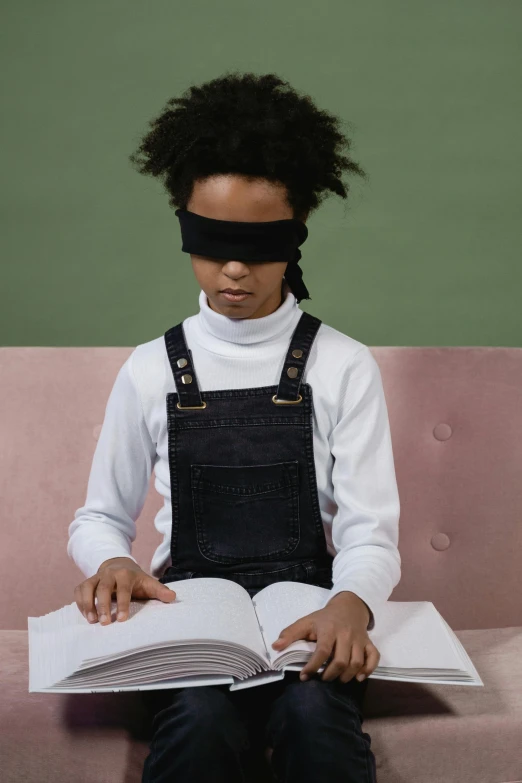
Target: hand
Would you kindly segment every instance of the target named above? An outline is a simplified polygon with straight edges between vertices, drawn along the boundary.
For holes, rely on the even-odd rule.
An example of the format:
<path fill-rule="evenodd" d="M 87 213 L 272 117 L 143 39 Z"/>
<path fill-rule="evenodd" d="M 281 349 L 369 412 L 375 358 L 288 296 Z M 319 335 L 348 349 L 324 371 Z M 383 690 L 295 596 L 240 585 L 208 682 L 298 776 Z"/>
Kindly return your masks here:
<path fill-rule="evenodd" d="M 324 608 L 305 616 L 283 629 L 278 639 L 271 646 L 279 652 L 292 642 L 303 639 L 317 642 L 316 649 L 300 674 L 300 679 L 305 680 L 334 655 L 322 674 L 322 680 L 330 681 L 338 677 L 344 684 L 357 675 L 357 680 L 362 680 L 373 672 L 380 660 L 380 653 L 370 640 L 366 629 L 370 618 L 370 613 L 365 603 L 355 594 L 349 591 L 343 591 L 335 595 Z"/>
<path fill-rule="evenodd" d="M 132 559 L 124 557 L 118 557 L 106 560 L 100 566 L 97 573 L 84 581 L 75 588 L 74 594 L 77 605 L 79 609 L 89 622 L 94 623 L 99 619 L 101 625 L 111 624 L 111 602 L 112 594 L 116 591 L 117 605 L 117 621 L 123 621 L 127 619 L 131 597 L 140 598 L 156 598 L 165 602 L 175 601 L 176 593 L 158 580 L 144 572 Z M 98 599 L 98 606 L 96 610 L 95 595 Z"/>

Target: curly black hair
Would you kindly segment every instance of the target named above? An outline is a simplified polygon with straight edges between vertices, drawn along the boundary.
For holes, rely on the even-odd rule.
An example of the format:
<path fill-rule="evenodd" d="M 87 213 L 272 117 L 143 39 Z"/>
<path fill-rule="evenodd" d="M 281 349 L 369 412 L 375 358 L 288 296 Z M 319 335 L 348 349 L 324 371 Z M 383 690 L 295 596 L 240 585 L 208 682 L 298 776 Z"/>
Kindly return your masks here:
<path fill-rule="evenodd" d="M 284 80 L 272 73 L 261 75 L 228 71 L 222 76 L 197 86 L 191 86 L 179 97 L 170 99 L 161 113 L 149 123 L 151 130 L 144 136 L 138 150 L 128 157 L 138 172 L 162 179 L 169 196 L 169 204 L 176 208 L 185 208 L 191 196 L 194 182 L 215 174 L 237 174 L 269 180 L 286 186 L 287 199 L 295 218 L 299 219 L 318 208 L 326 191 L 331 191 L 346 199 L 350 188 L 341 181 L 341 174 L 346 171 L 367 179 L 367 173 L 348 156 L 342 154 L 342 148 L 350 149 L 351 141 L 339 130 L 340 120 L 325 110 L 318 109 L 308 95 L 300 95 Z"/>

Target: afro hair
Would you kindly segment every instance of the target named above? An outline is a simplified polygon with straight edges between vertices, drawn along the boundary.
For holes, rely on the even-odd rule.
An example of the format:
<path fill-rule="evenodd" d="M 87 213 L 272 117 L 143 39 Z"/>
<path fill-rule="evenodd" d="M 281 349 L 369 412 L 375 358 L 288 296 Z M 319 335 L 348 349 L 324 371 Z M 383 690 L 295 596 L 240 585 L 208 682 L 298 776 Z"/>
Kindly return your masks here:
<path fill-rule="evenodd" d="M 328 190 L 346 199 L 350 188 L 340 180 L 343 172 L 368 178 L 363 169 L 341 150 L 350 150 L 351 142 L 339 129 L 340 120 L 326 111 L 318 109 L 308 95 L 300 95 L 284 80 L 273 74 L 258 75 L 250 73 L 227 72 L 222 76 L 197 86 L 191 86 L 179 97 L 171 98 L 158 116 L 149 123 L 151 130 L 143 137 L 138 150 L 128 157 L 139 173 L 147 174 L 162 180 L 169 195 L 169 204 L 175 208 L 185 208 L 191 196 L 194 182 L 216 174 L 237 174 L 281 183 L 286 187 L 287 199 L 295 218 L 300 219 L 317 208 Z"/>

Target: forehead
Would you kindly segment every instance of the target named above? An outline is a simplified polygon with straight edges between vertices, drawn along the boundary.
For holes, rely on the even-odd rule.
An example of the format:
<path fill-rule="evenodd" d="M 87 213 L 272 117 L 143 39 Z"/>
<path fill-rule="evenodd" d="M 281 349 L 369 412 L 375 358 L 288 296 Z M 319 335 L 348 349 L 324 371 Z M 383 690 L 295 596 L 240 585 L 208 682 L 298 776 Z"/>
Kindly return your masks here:
<path fill-rule="evenodd" d="M 203 216 L 215 219 L 241 221 L 266 221 L 293 218 L 292 210 L 287 201 L 286 187 L 281 183 L 263 179 L 231 174 L 232 175 L 215 175 L 195 182 L 190 200 L 186 208 Z"/>

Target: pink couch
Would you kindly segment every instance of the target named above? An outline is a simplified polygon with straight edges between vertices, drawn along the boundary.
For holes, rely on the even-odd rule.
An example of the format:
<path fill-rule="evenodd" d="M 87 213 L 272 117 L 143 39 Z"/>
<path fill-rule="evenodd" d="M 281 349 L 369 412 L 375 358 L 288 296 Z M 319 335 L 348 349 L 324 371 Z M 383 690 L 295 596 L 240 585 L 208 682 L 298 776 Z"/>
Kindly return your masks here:
<path fill-rule="evenodd" d="M 431 600 L 460 637 L 485 683 L 484 688 L 404 684 L 369 679 L 364 729 L 371 734 L 380 783 L 511 783 L 522 781 L 522 407 L 522 348 L 377 347 L 371 349 L 381 369 L 388 404 L 402 509 L 400 535 L 402 578 L 390 600 Z M 0 601 L 0 779 L 6 783 L 74 780 L 78 783 L 139 783 L 148 747 L 150 729 L 136 694 L 28 694 L 27 617 L 44 614 L 74 600 L 73 588 L 85 578 L 66 555 L 67 527 L 84 499 L 93 451 L 114 377 L 132 349 L 126 348 L 0 347 L 0 494 L 1 498 Z M 133 553 L 146 570 L 159 539 L 152 522 L 161 501 L 152 486 L 139 522 Z"/>

